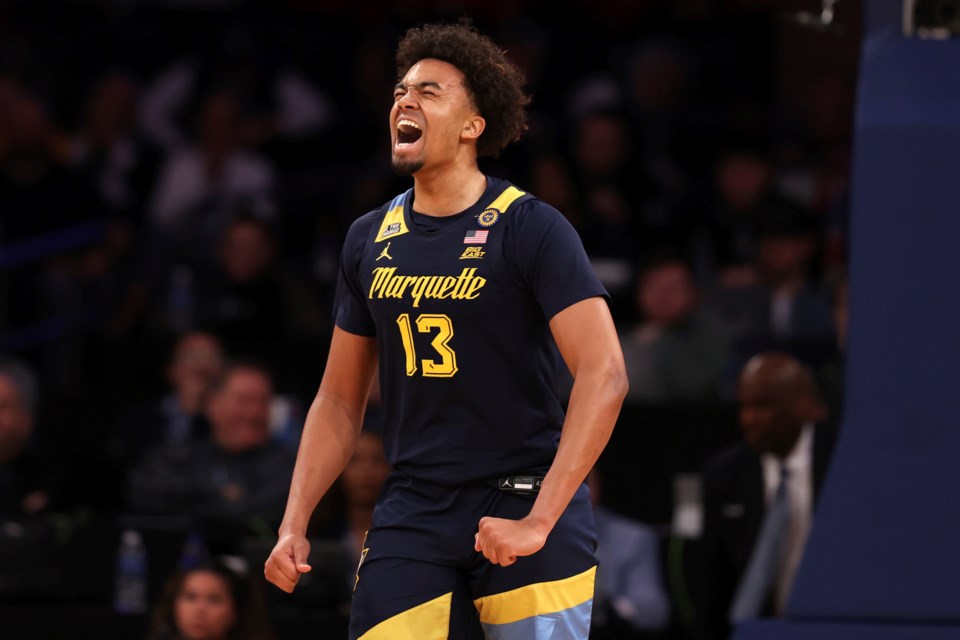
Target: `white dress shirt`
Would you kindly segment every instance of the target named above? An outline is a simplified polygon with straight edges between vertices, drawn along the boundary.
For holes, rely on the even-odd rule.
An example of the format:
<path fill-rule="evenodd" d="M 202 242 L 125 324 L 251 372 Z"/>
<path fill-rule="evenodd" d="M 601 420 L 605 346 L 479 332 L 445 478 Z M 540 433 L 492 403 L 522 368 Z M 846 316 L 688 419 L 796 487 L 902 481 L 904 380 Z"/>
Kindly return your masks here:
<path fill-rule="evenodd" d="M 770 505 L 775 495 L 781 479 L 781 465 L 785 465 L 788 472 L 787 485 L 790 517 L 780 567 L 776 581 L 774 598 L 777 615 L 781 614 L 787 601 L 803 552 L 812 522 L 813 512 L 813 479 L 812 475 L 813 441 L 813 424 L 806 423 L 793 448 L 787 457 L 783 460 L 772 454 L 763 454 L 761 458 L 763 468 L 766 504 Z"/>

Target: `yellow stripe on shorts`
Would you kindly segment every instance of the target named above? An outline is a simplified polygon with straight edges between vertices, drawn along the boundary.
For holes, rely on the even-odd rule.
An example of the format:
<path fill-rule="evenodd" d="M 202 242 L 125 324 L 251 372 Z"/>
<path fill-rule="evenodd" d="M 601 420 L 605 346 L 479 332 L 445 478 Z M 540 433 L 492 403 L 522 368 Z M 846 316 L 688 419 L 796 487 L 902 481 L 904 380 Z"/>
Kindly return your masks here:
<path fill-rule="evenodd" d="M 593 598 L 596 566 L 582 573 L 562 580 L 531 584 L 514 590 L 475 599 L 474 604 L 480 615 L 480 622 L 490 624 L 507 624 L 535 616 L 556 613 L 579 605 Z"/>
<path fill-rule="evenodd" d="M 450 614 L 452 599 L 452 592 L 446 594 L 402 612 L 381 622 L 362 635 L 358 640 L 444 640 L 448 639 Z"/>

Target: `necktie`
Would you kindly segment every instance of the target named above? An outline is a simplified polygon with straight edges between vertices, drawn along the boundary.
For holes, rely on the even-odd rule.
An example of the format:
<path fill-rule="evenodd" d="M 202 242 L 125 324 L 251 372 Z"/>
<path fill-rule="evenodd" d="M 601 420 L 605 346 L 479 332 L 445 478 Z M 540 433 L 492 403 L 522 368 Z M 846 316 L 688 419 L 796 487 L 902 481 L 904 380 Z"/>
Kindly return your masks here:
<path fill-rule="evenodd" d="M 787 480 L 788 472 L 786 466 L 781 466 L 780 482 L 772 502 L 766 514 L 749 562 L 740 582 L 729 613 L 732 623 L 759 616 L 775 582 L 782 552 L 782 546 L 789 519 Z"/>

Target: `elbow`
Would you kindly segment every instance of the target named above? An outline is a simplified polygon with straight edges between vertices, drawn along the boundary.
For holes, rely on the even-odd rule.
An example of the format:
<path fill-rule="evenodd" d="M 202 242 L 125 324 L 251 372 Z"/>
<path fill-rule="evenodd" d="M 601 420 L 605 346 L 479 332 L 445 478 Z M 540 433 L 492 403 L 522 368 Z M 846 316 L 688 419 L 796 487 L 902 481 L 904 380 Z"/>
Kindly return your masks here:
<path fill-rule="evenodd" d="M 618 398 L 621 404 L 626 397 L 629 390 L 629 382 L 622 354 L 612 364 L 612 369 L 611 376 L 613 379 L 611 383 L 615 390 Z"/>
<path fill-rule="evenodd" d="M 622 357 L 610 357 L 602 368 L 603 387 L 614 401 L 621 405 L 627 394 L 629 387 L 628 379 Z"/>

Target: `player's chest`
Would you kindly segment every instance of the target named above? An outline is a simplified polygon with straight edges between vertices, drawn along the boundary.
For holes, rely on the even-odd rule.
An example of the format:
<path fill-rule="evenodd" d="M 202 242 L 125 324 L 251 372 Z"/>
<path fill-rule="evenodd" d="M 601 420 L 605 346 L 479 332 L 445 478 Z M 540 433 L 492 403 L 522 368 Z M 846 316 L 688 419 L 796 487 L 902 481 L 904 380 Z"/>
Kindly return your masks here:
<path fill-rule="evenodd" d="M 469 307 L 482 300 L 487 302 L 502 301 L 508 297 L 512 278 L 505 262 L 500 235 L 471 227 L 457 227 L 432 235 L 410 233 L 368 245 L 361 263 L 360 278 L 368 304 L 372 309 L 383 308 L 391 309 L 404 308 Z"/>

